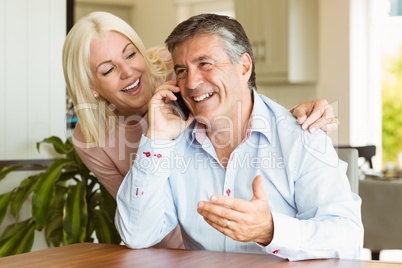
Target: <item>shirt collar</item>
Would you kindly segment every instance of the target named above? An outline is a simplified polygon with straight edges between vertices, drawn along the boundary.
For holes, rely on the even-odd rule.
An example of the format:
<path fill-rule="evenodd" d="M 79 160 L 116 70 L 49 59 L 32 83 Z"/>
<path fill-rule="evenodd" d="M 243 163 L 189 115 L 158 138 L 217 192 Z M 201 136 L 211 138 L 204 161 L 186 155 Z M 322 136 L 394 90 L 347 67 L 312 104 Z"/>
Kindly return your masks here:
<path fill-rule="evenodd" d="M 271 129 L 271 122 L 273 118 L 273 114 L 269 110 L 267 106 L 254 89 L 253 91 L 253 97 L 254 101 L 252 113 L 248 122 L 246 136 L 243 142 L 248 140 L 252 132 L 257 132 L 261 133 L 266 136 L 266 137 L 270 143 L 272 134 Z M 206 126 L 200 123 L 195 122 L 194 126 L 191 132 L 191 136 L 190 141 L 191 145 L 196 139 L 200 144 L 203 144 L 206 138 Z"/>
<path fill-rule="evenodd" d="M 249 124 L 248 131 L 253 132 L 258 132 L 264 135 L 268 140 L 271 144 L 272 132 L 273 128 L 272 127 L 275 122 L 275 118 L 274 115 L 270 109 L 255 90 L 253 90 L 254 104 L 252 113 Z M 251 126 L 250 124 L 251 121 Z"/>

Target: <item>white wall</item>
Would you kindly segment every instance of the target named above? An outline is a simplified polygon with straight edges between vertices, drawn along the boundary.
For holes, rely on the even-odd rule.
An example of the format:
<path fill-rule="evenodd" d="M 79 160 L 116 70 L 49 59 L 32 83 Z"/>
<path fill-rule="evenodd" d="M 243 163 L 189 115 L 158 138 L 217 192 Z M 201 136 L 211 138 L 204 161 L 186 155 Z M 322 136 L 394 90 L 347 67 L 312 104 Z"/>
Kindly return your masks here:
<path fill-rule="evenodd" d="M 63 136 L 65 127 L 65 85 L 62 70 L 61 58 L 66 26 L 66 0 L 0 0 L 0 94 L 0 123 L 0 159 L 12 159 L 43 158 L 47 156 L 40 154 L 36 151 L 36 142 L 51 135 Z"/>
<path fill-rule="evenodd" d="M 130 1 L 133 6 L 132 10 L 133 14 L 131 19 L 132 25 L 143 41 L 146 47 L 163 46 L 165 40 L 177 24 L 188 17 L 199 13 L 216 11 L 223 13 L 227 10 L 228 7 L 233 7 L 233 0 L 146 0 L 116 0 L 112 3 L 117 3 Z M 75 0 L 80 2 L 85 1 L 102 1 L 111 2 L 108 0 Z"/>
<path fill-rule="evenodd" d="M 381 108 L 381 65 L 379 57 L 380 51 L 375 41 L 378 37 L 373 20 L 372 0 L 320 0 L 320 20 L 319 45 L 320 49 L 319 60 L 319 81 L 317 89 L 317 95 L 337 103 L 340 121 L 337 144 L 349 144 L 355 146 L 373 144 L 378 148 L 374 168 L 381 169 Z"/>
<path fill-rule="evenodd" d="M 135 30 L 141 38 L 146 47 L 163 46 L 166 38 L 176 25 L 177 20 L 175 0 L 116 0 L 112 1 L 108 0 L 74 0 L 78 8 L 85 8 L 85 10 L 79 10 L 80 15 L 85 15 L 82 13 L 86 13 L 97 10 L 110 12 L 125 19 Z M 130 18 L 126 18 L 126 14 L 124 14 L 117 9 L 120 6 L 130 7 L 131 13 Z"/>
<path fill-rule="evenodd" d="M 36 149 L 36 142 L 50 136 L 55 135 L 65 139 L 65 103 L 66 91 L 61 62 L 62 50 L 66 29 L 66 0 L 0 0 L 0 160 L 49 158 L 52 154 L 44 148 L 38 153 Z M 27 176 L 28 172 L 20 172 L 7 177 L 0 182 L 0 194 L 8 191 L 19 184 L 20 180 Z M 0 231 L 2 231 L 6 223 L 12 220 L 11 216 L 7 216 Z M 45 247 L 42 239 L 39 245 L 35 244 L 36 249 Z M 24 211 L 29 214 L 29 206 Z"/>
<path fill-rule="evenodd" d="M 339 109 L 339 118 L 341 123 L 338 135 L 339 143 L 345 144 L 349 144 L 350 138 L 350 120 L 349 116 L 351 112 L 350 107 L 350 38 L 350 31 L 349 27 L 350 23 L 350 17 L 349 0 L 339 0 L 335 1 L 325 0 L 320 0 L 319 5 L 320 9 L 319 38 L 319 77 L 317 95 L 326 98 L 331 102 L 337 102 Z"/>
<path fill-rule="evenodd" d="M 142 39 L 146 47 L 163 46 L 165 40 L 176 25 L 176 7 L 173 0 L 149 0 L 145 1 L 141 0 L 133 0 L 135 6 L 134 11 L 134 15 L 133 26 L 134 28 Z"/>

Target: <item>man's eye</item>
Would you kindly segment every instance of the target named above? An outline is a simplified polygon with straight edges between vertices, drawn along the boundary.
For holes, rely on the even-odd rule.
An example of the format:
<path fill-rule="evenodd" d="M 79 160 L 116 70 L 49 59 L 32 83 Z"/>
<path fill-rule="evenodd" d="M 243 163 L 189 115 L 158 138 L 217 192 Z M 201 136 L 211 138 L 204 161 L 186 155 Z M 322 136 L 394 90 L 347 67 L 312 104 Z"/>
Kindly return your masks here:
<path fill-rule="evenodd" d="M 177 69 L 176 72 L 176 77 L 180 79 L 184 78 L 186 75 L 186 70 L 184 69 Z"/>
<path fill-rule="evenodd" d="M 133 58 L 136 54 L 136 52 L 134 52 L 130 53 L 127 57 L 127 59 L 129 59 Z"/>
<path fill-rule="evenodd" d="M 104 76 L 108 75 L 109 74 L 113 71 L 114 68 L 113 67 L 111 68 L 102 74 Z"/>
<path fill-rule="evenodd" d="M 201 69 L 205 70 L 210 68 L 211 66 L 211 64 L 207 62 L 201 62 L 199 65 Z"/>

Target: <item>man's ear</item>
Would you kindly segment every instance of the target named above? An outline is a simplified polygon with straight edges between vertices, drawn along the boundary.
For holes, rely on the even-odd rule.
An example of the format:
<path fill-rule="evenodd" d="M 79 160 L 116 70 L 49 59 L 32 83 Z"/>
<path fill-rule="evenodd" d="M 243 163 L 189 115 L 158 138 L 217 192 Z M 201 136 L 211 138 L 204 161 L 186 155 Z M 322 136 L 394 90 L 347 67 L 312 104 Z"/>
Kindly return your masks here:
<path fill-rule="evenodd" d="M 240 58 L 241 70 L 242 79 L 244 79 L 247 84 L 251 75 L 252 69 L 252 61 L 250 56 L 248 53 L 244 53 Z"/>

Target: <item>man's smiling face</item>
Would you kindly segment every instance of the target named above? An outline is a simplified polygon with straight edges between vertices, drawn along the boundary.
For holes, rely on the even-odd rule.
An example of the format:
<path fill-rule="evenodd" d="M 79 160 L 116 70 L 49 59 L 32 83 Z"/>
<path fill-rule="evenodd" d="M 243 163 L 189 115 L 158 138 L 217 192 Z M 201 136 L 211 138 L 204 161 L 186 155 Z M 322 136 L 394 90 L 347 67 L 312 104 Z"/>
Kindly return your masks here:
<path fill-rule="evenodd" d="M 205 123 L 218 119 L 219 116 L 228 116 L 233 119 L 232 114 L 238 112 L 238 105 L 244 100 L 245 94 L 251 95 L 247 85 L 248 78 L 244 79 L 244 70 L 241 58 L 237 64 L 232 63 L 223 46 L 223 42 L 219 36 L 215 35 L 197 35 L 189 39 L 176 45 L 173 54 L 174 67 L 181 93 L 187 105 L 198 121 Z"/>

